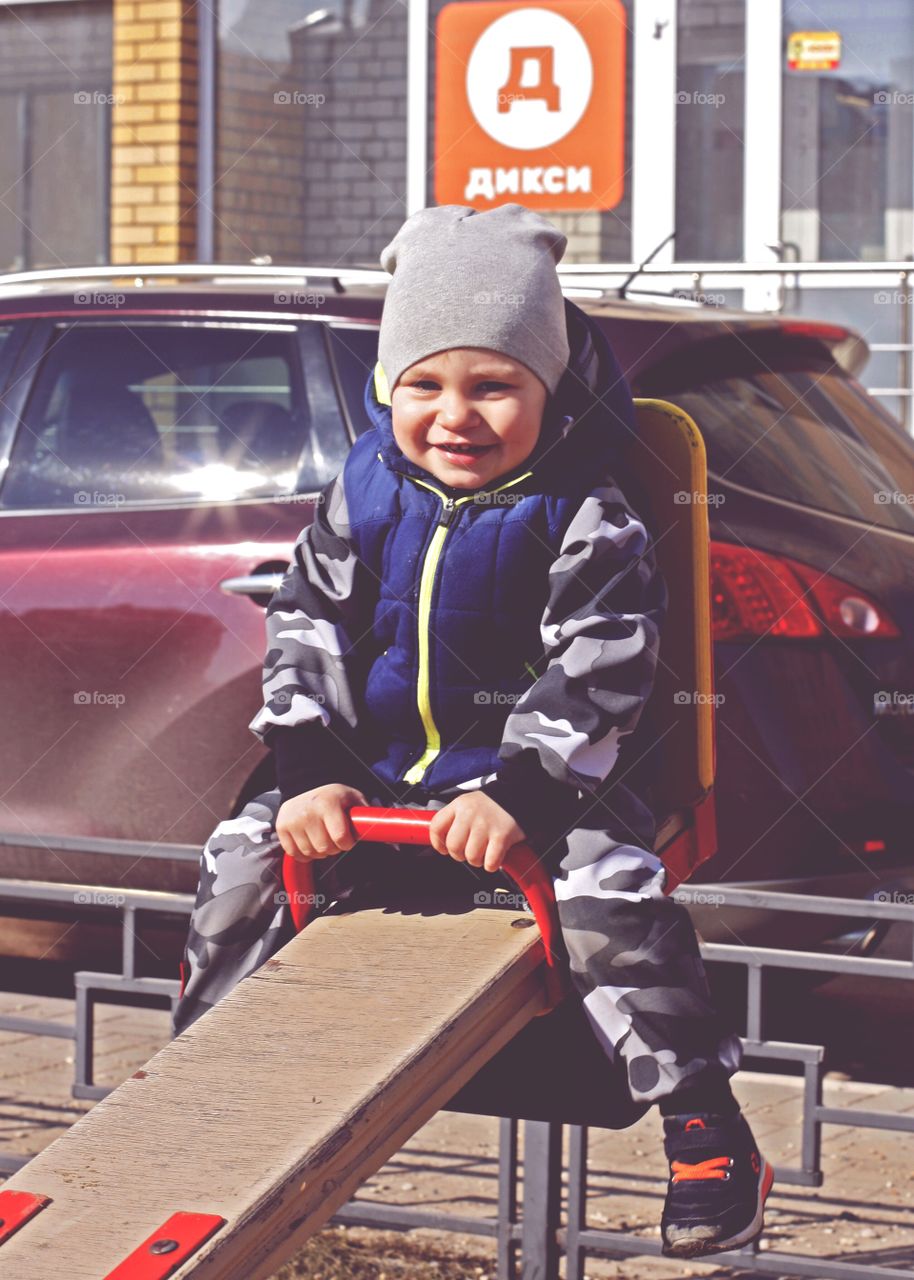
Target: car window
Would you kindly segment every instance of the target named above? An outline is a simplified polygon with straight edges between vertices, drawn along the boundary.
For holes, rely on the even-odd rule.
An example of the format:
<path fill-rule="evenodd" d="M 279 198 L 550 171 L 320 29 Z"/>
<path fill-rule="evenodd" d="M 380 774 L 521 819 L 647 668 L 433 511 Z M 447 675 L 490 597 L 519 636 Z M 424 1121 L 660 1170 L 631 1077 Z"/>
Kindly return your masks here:
<path fill-rule="evenodd" d="M 695 420 L 707 443 L 709 470 L 722 479 L 809 507 L 914 534 L 914 442 L 856 381 L 830 367 L 825 368 L 756 370 L 739 376 L 706 378 L 692 385 L 653 389 L 651 394 L 663 394 L 687 411 Z"/>
<path fill-rule="evenodd" d="M 345 441 L 339 421 L 329 424 L 311 413 L 309 389 L 301 370 L 297 326 L 191 325 L 144 323 L 85 323 L 62 328 L 38 371 L 14 446 L 0 501 L 4 507 L 59 507 L 142 501 L 222 500 L 281 494 L 323 486 L 335 473 Z M 326 438 L 329 429 L 339 438 L 335 446 Z"/>
<path fill-rule="evenodd" d="M 361 434 L 373 426 L 364 407 L 365 385 L 377 359 L 378 329 L 374 326 L 340 326 L 329 327 L 331 350 L 336 368 L 350 425 L 355 435 Z"/>

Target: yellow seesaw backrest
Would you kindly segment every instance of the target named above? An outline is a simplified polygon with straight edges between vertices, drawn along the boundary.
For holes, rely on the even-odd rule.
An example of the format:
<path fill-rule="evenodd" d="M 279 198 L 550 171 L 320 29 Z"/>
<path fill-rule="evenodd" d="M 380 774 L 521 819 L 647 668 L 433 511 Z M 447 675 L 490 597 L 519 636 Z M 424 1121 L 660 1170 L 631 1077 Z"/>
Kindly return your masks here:
<path fill-rule="evenodd" d="M 652 399 L 635 399 L 637 435 L 624 461 L 649 501 L 651 529 L 655 539 L 655 553 L 669 593 L 669 608 L 662 634 L 654 688 L 645 711 L 645 731 L 639 726 L 639 741 L 655 739 L 658 745 L 651 755 L 652 803 L 658 818 L 698 803 L 712 789 L 715 769 L 714 752 L 713 660 L 711 630 L 706 449 L 700 431 L 689 415 L 669 402 Z"/>

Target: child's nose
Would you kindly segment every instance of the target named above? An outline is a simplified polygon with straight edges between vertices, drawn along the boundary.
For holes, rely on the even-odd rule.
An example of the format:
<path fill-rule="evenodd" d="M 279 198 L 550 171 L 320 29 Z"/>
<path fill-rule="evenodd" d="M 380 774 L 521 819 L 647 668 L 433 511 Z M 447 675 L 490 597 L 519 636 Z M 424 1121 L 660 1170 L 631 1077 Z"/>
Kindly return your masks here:
<path fill-rule="evenodd" d="M 439 421 L 444 427 L 454 429 L 476 416 L 475 412 L 469 400 L 459 393 L 452 393 L 444 397 L 439 409 Z"/>

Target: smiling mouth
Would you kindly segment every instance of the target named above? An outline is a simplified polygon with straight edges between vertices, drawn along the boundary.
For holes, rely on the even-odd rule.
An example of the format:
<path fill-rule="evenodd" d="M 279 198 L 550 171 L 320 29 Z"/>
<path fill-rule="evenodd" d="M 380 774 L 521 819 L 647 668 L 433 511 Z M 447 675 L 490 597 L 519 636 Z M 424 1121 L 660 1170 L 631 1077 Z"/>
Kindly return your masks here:
<path fill-rule="evenodd" d="M 488 451 L 493 446 L 489 445 L 464 445 L 438 444 L 433 447 L 440 449 L 446 453 L 452 454 L 477 456 Z"/>

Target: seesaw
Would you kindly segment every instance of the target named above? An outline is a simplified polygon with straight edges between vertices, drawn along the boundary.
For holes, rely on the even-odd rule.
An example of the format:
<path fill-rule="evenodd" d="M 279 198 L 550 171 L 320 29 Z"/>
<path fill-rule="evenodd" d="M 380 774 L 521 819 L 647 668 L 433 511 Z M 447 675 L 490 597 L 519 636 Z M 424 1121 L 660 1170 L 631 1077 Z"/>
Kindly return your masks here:
<path fill-rule="evenodd" d="M 269 1276 L 535 1016 L 552 1008 L 564 993 L 552 881 L 526 845 L 517 845 L 504 866 L 534 911 L 478 908 L 456 913 L 447 903 L 413 898 L 405 911 L 382 907 L 317 917 L 306 927 L 311 875 L 306 865 L 285 858 L 284 879 L 296 925 L 304 930 L 199 1021 L 159 1053 L 10 1180 L 0 1193 L 0 1271 L 19 1280 L 47 1280 L 58 1272 L 73 1280 L 155 1280 L 170 1276 L 250 1280 Z M 426 844 L 430 812 L 357 808 L 350 813 L 360 838 L 387 843 Z"/>

